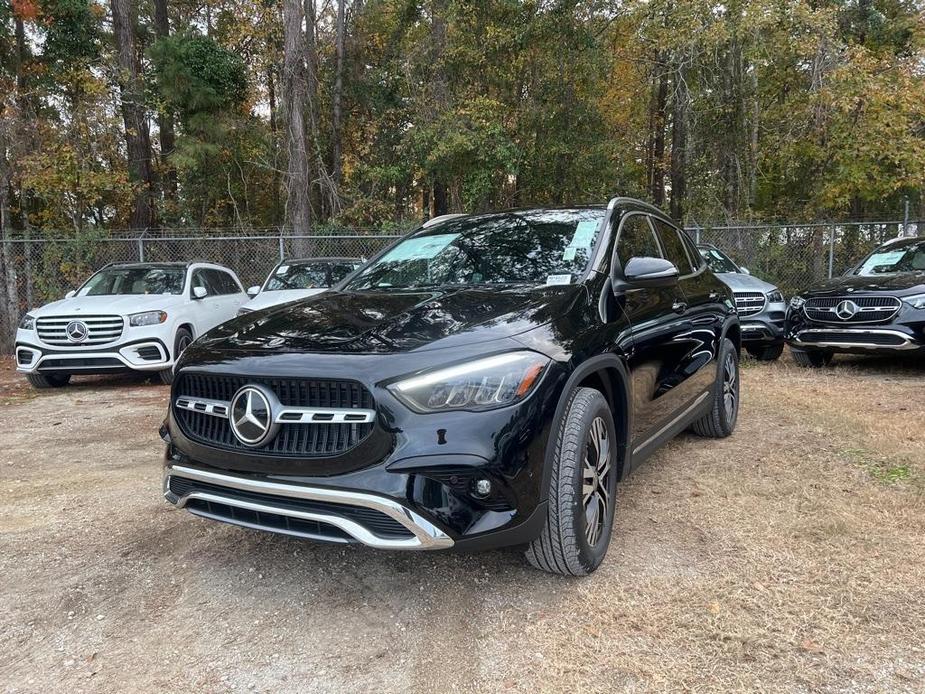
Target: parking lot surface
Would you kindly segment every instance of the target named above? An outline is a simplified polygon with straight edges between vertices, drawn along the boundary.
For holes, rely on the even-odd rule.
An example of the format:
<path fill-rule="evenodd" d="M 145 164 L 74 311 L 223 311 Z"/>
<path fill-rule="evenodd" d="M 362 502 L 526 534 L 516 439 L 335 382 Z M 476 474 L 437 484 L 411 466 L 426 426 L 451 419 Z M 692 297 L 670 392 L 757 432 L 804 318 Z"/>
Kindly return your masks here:
<path fill-rule="evenodd" d="M 841 358 L 831 370 L 800 371 L 787 359 L 771 364 L 744 364 L 743 405 L 735 436 L 716 442 L 685 434 L 656 455 L 620 488 L 613 544 L 603 565 L 591 578 L 566 580 L 529 569 L 515 550 L 482 554 L 382 553 L 360 547 L 324 546 L 201 520 L 167 506 L 161 496 L 161 444 L 156 433 L 167 406 L 168 388 L 129 378 L 76 378 L 73 388 L 35 393 L 5 360 L 0 371 L 0 482 L 4 500 L 0 531 L 0 690 L 13 691 L 442 691 L 644 691 L 648 690 L 925 691 L 925 403 L 925 364 Z"/>

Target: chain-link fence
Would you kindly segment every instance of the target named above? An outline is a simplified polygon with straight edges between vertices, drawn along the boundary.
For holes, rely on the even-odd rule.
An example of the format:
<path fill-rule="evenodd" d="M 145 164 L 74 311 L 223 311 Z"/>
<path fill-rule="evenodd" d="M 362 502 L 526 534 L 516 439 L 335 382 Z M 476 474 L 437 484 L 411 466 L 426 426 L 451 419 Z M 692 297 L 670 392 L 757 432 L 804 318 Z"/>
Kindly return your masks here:
<path fill-rule="evenodd" d="M 99 267 L 112 262 L 209 260 L 235 269 L 245 286 L 260 284 L 274 265 L 284 258 L 339 256 L 369 258 L 402 235 L 375 230 L 353 229 L 316 235 L 291 236 L 274 229 L 243 231 L 215 230 L 175 231 L 131 235 L 123 233 L 95 231 L 72 235 L 46 236 L 40 239 L 14 238 L 5 244 L 15 270 L 18 305 L 20 312 L 62 297 L 67 291 L 78 286 Z M 899 235 L 915 235 L 925 228 L 922 222 L 855 222 L 831 224 L 732 225 L 698 225 L 687 228 L 696 241 L 716 245 L 753 274 L 778 286 L 788 295 L 834 275 L 840 275 L 880 243 Z M 0 267 L 0 276 L 6 277 L 6 268 Z"/>
<path fill-rule="evenodd" d="M 842 223 L 782 224 L 778 225 L 709 225 L 688 227 L 688 231 L 698 243 L 712 244 L 729 255 L 740 265 L 748 268 L 751 273 L 780 287 L 787 296 L 829 278 L 843 274 L 879 245 L 896 236 L 915 236 L 925 229 L 923 222 L 850 222 Z"/>

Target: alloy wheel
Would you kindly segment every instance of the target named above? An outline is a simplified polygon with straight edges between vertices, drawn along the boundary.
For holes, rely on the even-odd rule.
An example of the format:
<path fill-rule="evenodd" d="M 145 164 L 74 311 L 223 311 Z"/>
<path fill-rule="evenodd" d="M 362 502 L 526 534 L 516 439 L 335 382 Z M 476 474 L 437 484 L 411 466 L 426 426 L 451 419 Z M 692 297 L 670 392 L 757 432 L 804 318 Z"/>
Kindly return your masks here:
<path fill-rule="evenodd" d="M 725 413 L 727 422 L 734 422 L 737 413 L 738 403 L 738 372 L 735 356 L 732 352 L 728 352 L 724 361 L 723 388 L 723 397 Z"/>
<path fill-rule="evenodd" d="M 585 535 L 589 546 L 594 547 L 602 535 L 607 519 L 607 514 L 610 502 L 610 477 L 612 473 L 611 454 L 611 443 L 604 420 L 597 416 L 592 422 L 586 439 L 584 463 L 582 492 L 585 520 Z"/>

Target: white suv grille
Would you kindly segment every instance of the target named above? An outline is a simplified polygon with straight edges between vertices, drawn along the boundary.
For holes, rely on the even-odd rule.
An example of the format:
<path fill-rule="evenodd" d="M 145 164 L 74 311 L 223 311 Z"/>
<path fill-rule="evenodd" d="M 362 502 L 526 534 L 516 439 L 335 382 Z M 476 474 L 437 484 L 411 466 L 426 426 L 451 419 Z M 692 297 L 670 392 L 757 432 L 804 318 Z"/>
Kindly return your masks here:
<path fill-rule="evenodd" d="M 737 310 L 740 316 L 745 316 L 754 315 L 761 312 L 764 308 L 766 303 L 766 297 L 764 293 L 760 292 L 734 292 Z"/>
<path fill-rule="evenodd" d="M 125 322 L 121 316 L 54 316 L 37 318 L 36 325 L 37 333 L 40 340 L 48 345 L 74 347 L 105 344 L 121 338 Z M 68 336 L 67 327 L 73 323 L 81 323 L 86 329 L 86 335 L 84 339 L 75 341 Z"/>

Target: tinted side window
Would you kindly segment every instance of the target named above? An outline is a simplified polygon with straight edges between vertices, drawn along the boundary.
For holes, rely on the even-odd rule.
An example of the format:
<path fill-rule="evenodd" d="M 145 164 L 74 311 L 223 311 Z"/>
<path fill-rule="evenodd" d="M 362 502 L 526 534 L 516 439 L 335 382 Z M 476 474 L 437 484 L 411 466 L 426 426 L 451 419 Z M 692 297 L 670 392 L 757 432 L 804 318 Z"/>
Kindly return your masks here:
<path fill-rule="evenodd" d="M 234 294 L 239 292 L 237 285 L 229 274 L 223 271 L 213 269 L 205 270 L 209 284 L 215 289 L 215 293 L 222 295 Z"/>
<path fill-rule="evenodd" d="M 660 258 L 664 257 L 653 229 L 649 223 L 646 216 L 642 214 L 635 214 L 624 221 L 620 229 L 616 250 L 618 259 L 623 267 L 632 257 L 649 257 Z"/>
<path fill-rule="evenodd" d="M 190 288 L 190 295 L 195 296 L 193 290 L 197 287 L 203 287 L 206 291 L 207 295 L 214 295 L 217 293 L 210 283 L 205 270 L 201 269 L 198 269 L 193 272 Z"/>
<path fill-rule="evenodd" d="M 696 270 L 696 266 L 692 262 L 686 247 L 682 239 L 678 230 L 658 219 L 653 218 L 652 220 L 658 230 L 667 255 L 667 259 L 673 263 L 678 269 L 681 275 L 685 275 L 690 274 Z"/>

